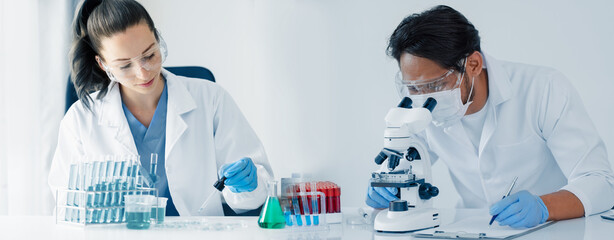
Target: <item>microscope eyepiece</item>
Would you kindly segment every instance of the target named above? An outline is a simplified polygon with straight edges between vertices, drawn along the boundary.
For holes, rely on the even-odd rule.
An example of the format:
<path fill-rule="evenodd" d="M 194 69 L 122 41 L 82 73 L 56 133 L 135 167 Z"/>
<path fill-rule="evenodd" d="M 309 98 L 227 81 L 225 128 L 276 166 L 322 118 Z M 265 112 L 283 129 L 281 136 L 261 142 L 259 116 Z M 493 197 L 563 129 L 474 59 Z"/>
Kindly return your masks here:
<path fill-rule="evenodd" d="M 437 102 L 434 98 L 430 97 L 424 102 L 423 107 L 428 109 L 431 113 L 437 104 Z"/>
<path fill-rule="evenodd" d="M 412 108 L 412 105 L 413 101 L 408 97 L 404 97 L 397 107 L 404 108 L 408 108 L 408 109 Z"/>

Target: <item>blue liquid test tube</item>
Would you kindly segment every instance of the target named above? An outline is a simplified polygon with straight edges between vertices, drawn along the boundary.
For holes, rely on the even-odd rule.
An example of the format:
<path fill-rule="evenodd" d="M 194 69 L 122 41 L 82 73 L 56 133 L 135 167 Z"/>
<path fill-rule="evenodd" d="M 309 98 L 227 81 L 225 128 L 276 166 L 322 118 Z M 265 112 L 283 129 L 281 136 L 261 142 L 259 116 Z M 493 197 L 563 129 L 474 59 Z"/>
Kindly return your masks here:
<path fill-rule="evenodd" d="M 113 182 L 115 178 L 114 174 L 115 170 L 115 163 L 114 158 L 112 155 L 111 157 L 107 163 L 107 180 L 105 184 L 106 189 L 110 192 L 106 193 L 104 204 L 106 208 L 105 211 L 105 223 L 110 223 L 112 220 L 113 208 L 109 208 L 113 206 L 112 205 L 113 192 L 111 192 L 111 191 L 115 190 Z"/>
<path fill-rule="evenodd" d="M 120 176 L 121 167 L 122 167 L 121 161 L 116 157 L 114 157 L 114 161 L 113 163 L 114 165 L 113 176 L 109 184 L 110 184 L 111 195 L 110 200 L 109 206 L 111 206 L 115 207 L 119 205 L 118 202 L 119 194 L 118 190 L 120 190 L 120 186 L 118 184 Z M 117 220 L 118 208 L 114 208 L 110 209 L 111 213 L 110 219 L 109 222 L 117 222 Z"/>
<path fill-rule="evenodd" d="M 151 153 L 150 164 L 150 172 L 149 172 L 152 182 L 152 187 L 154 187 L 156 182 L 157 182 L 157 174 L 156 176 L 158 161 L 158 154 L 156 153 Z"/>
<path fill-rule="evenodd" d="M 295 193 L 292 193 L 292 198 L 293 212 L 296 220 L 296 224 L 297 226 L 301 226 L 303 225 L 302 220 L 299 203 L 298 198 Z"/>
<path fill-rule="evenodd" d="M 91 190 L 93 163 L 91 162 L 85 162 L 84 165 L 83 177 L 81 190 L 85 191 L 84 195 L 79 196 L 80 201 L 79 202 L 80 206 L 87 210 L 79 210 L 84 212 L 79 214 L 80 218 L 82 216 L 85 218 L 79 220 L 79 222 L 84 222 L 88 223 L 91 219 L 91 213 L 89 208 L 90 201 L 93 196 L 87 191 Z"/>
<path fill-rule="evenodd" d="M 130 163 L 127 156 L 122 157 L 122 167 L 120 173 L 120 179 L 118 183 L 120 187 L 119 187 L 122 191 L 118 200 L 118 206 L 120 206 L 119 211 L 118 209 L 117 221 L 115 222 L 125 222 L 125 214 L 124 216 L 125 208 L 124 198 L 127 194 L 127 192 L 125 192 L 128 188 L 128 173 L 130 170 Z"/>
<path fill-rule="evenodd" d="M 140 156 L 136 155 L 134 158 L 131 176 L 133 177 L 133 179 L 131 189 L 135 190 L 139 187 L 141 187 L 140 183 L 140 179 L 139 175 L 140 173 Z M 142 195 L 140 191 L 136 191 L 135 194 L 138 195 Z"/>
<path fill-rule="evenodd" d="M 83 162 L 79 162 L 78 165 L 77 169 L 76 190 L 81 191 L 85 190 L 84 187 L 85 178 L 86 166 L 87 163 Z M 74 194 L 73 199 L 73 206 L 80 207 L 84 207 L 85 203 L 86 195 L 81 192 L 78 192 Z M 81 214 L 83 211 L 79 209 L 73 209 L 73 213 L 71 217 L 71 221 L 74 222 L 80 222 L 81 218 Z"/>
<path fill-rule="evenodd" d="M 311 185 L 311 193 L 314 193 L 310 196 L 312 196 L 311 200 L 313 219 L 313 224 L 314 226 L 319 225 L 319 205 L 318 201 L 319 199 L 319 195 L 315 192 L 317 192 L 317 189 L 316 182 L 312 182 Z"/>
<path fill-rule="evenodd" d="M 111 156 L 109 160 L 108 158 L 106 163 L 107 165 L 105 176 L 106 174 L 106 179 L 104 183 L 104 187 L 107 191 L 111 191 L 112 189 L 112 183 L 114 179 L 114 175 L 115 163 L 112 157 Z M 113 196 L 114 195 L 110 192 L 104 194 L 103 204 L 106 208 L 107 207 L 111 206 L 111 200 Z"/>
<path fill-rule="evenodd" d="M 301 197 L 303 207 L 303 211 L 305 216 L 305 225 L 310 226 L 311 226 L 311 222 L 310 209 L 307 196 L 305 195 L 307 194 L 306 190 L 305 183 L 300 183 L 300 193 L 302 194 Z"/>
<path fill-rule="evenodd" d="M 284 218 L 285 216 L 286 224 L 287 226 L 291 226 L 293 225 L 292 218 L 291 205 L 292 207 L 291 198 L 289 199 L 285 199 L 289 202 L 286 202 L 286 204 L 283 204 Z"/>
<path fill-rule="evenodd" d="M 69 176 L 68 189 L 71 190 L 76 190 L 77 180 L 78 171 L 78 167 L 76 163 L 74 163 L 70 165 Z M 76 210 L 71 208 L 66 208 L 65 215 L 65 219 L 63 220 L 71 222 L 73 221 L 73 212 Z M 68 192 L 66 205 L 69 206 L 74 206 L 74 197 L 75 193 L 73 192 Z"/>
<path fill-rule="evenodd" d="M 97 222 L 98 218 L 98 210 L 93 208 L 99 207 L 97 205 L 99 197 L 99 193 L 91 193 L 89 197 L 88 198 L 88 207 L 90 207 L 90 209 L 88 209 L 88 213 L 90 213 L 90 216 L 88 218 L 88 223 L 93 223 Z M 98 191 L 99 189 L 100 170 L 101 162 L 99 161 L 95 161 L 94 164 L 92 172 L 92 182 L 88 190 L 93 191 Z"/>
<path fill-rule="evenodd" d="M 100 209 L 102 207 L 104 207 L 104 198 L 106 194 L 107 193 L 101 192 L 100 193 L 96 193 L 96 198 L 95 207 L 100 208 L 99 209 L 95 209 L 95 213 L 96 217 L 94 218 L 94 222 L 99 223 L 104 223 L 104 209 Z M 106 171 L 107 167 L 106 156 L 100 164 L 100 170 L 98 174 L 99 177 L 96 186 L 96 190 L 99 191 L 106 191 L 105 183 L 106 181 Z"/>

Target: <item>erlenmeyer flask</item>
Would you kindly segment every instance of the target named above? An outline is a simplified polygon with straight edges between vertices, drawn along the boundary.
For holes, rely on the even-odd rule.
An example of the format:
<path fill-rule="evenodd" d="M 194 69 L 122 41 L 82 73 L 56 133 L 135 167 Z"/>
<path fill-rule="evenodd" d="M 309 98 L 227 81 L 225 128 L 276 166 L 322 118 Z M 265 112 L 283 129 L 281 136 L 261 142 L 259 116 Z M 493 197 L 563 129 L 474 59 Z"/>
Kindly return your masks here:
<path fill-rule="evenodd" d="M 267 183 L 268 189 L 268 196 L 266 200 L 265 204 L 261 212 L 258 220 L 258 224 L 261 228 L 274 229 L 279 229 L 284 228 L 286 223 L 277 194 L 277 181 L 270 181 Z"/>

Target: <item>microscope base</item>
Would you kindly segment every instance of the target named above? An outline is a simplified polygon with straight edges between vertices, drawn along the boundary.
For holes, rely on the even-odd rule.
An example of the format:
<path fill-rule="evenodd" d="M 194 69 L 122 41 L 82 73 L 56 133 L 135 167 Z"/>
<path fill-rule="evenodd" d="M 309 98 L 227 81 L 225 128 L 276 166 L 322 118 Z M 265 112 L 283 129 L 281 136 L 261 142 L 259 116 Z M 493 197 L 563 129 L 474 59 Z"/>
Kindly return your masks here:
<path fill-rule="evenodd" d="M 374 230 L 382 232 L 409 232 L 431 228 L 440 226 L 440 221 L 438 211 L 432 208 L 422 208 L 420 209 L 410 209 L 406 211 L 396 212 L 391 212 L 388 210 L 384 210 L 378 213 L 374 221 Z"/>

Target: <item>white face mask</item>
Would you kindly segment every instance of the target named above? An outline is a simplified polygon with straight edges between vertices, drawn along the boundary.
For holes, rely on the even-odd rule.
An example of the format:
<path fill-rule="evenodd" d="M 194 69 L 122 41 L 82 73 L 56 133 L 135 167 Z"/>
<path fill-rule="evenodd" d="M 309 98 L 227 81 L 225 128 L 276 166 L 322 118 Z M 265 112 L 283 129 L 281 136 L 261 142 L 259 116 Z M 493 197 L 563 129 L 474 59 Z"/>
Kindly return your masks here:
<path fill-rule="evenodd" d="M 471 89 L 468 96 L 467 103 L 463 104 L 461 97 L 461 91 L 460 87 L 450 90 L 418 95 L 413 95 L 409 97 L 413 100 L 413 106 L 422 106 L 429 97 L 433 97 L 437 102 L 436 106 L 432 112 L 433 124 L 437 127 L 448 127 L 460 121 L 460 120 L 465 114 L 472 101 L 468 101 L 471 95 L 474 87 L 474 78 L 472 78 L 472 82 Z M 464 76 L 464 71 L 461 77 L 461 82 Z"/>

